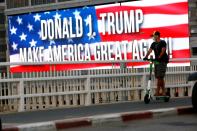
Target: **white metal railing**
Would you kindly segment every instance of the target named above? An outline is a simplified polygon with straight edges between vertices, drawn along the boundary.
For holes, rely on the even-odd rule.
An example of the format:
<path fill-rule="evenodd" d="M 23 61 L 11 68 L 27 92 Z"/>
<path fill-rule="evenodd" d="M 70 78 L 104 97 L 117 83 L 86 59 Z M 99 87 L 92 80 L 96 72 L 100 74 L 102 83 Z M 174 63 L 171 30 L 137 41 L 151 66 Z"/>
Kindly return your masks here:
<path fill-rule="evenodd" d="M 19 76 L 15 76 L 15 74 L 5 73 L 1 74 L 0 85 L 0 108 L 1 112 L 14 112 L 18 111 L 39 110 L 43 109 L 63 107 L 92 105 L 93 104 L 108 103 L 126 101 L 138 101 L 143 100 L 144 90 L 147 84 L 148 76 L 148 68 L 125 68 L 121 69 L 115 68 L 113 69 L 85 70 L 59 71 L 55 71 L 26 73 L 16 74 Z M 177 97 L 190 96 L 193 83 L 186 80 L 189 74 L 197 70 L 197 66 L 189 66 L 183 67 L 179 67 L 168 67 L 165 79 L 166 83 L 166 87 L 169 91 L 172 97 Z M 0 66 L 21 65 L 28 65 L 30 63 L 11 63 L 7 62 L 5 63 L 0 63 Z M 141 61 L 102 61 L 102 63 L 109 62 L 115 63 L 126 62 L 143 62 Z M 66 64 L 68 63 L 72 64 L 73 62 L 64 62 L 51 63 L 45 62 L 47 63 L 39 63 L 40 64 Z M 153 78 L 152 86 L 155 88 L 155 78 Z M 173 61 L 186 60 L 184 59 L 174 59 Z M 84 63 L 82 62 L 74 62 L 75 63 Z M 37 63 L 31 63 L 30 65 Z"/>
<path fill-rule="evenodd" d="M 91 60 L 93 61 L 61 61 L 57 62 L 59 61 L 55 62 L 11 62 L 13 63 L 7 62 L 2 62 L 1 61 L 0 66 L 4 66 L 19 65 L 48 65 L 63 64 L 77 64 L 88 63 L 86 64 L 93 63 L 114 63 L 112 64 L 119 63 L 123 63 L 138 62 L 145 62 L 142 60 L 109 60 L 101 61 L 97 61 Z M 197 58 L 178 58 L 174 59 L 170 59 L 171 63 L 172 61 L 174 62 L 189 61 L 197 61 Z"/>

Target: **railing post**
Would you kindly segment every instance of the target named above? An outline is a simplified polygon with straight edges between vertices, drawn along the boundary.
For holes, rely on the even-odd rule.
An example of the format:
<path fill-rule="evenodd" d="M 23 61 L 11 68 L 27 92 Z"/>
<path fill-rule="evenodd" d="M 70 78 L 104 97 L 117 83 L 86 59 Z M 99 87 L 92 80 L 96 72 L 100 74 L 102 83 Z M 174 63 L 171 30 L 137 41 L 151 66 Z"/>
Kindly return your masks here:
<path fill-rule="evenodd" d="M 19 102 L 19 107 L 18 111 L 20 112 L 24 111 L 24 82 L 25 81 L 21 80 L 19 82 L 19 87 L 18 87 L 20 99 Z"/>
<path fill-rule="evenodd" d="M 190 87 L 188 87 L 188 96 L 192 96 L 192 92 L 195 82 L 193 81 L 189 81 Z"/>
<path fill-rule="evenodd" d="M 143 90 L 141 95 L 141 99 L 143 99 L 145 95 L 145 92 L 147 84 L 146 81 L 147 83 L 146 76 L 146 72 L 144 67 L 144 73 L 142 77 L 142 86 L 144 90 Z"/>
<path fill-rule="evenodd" d="M 87 92 L 85 99 L 85 104 L 86 106 L 91 105 L 91 98 L 90 85 L 90 77 L 88 76 L 85 83 L 85 89 Z"/>
<path fill-rule="evenodd" d="M 195 82 L 193 81 L 189 81 L 188 83 L 190 84 L 190 88 L 188 88 L 188 96 L 192 96 L 192 93 Z M 196 71 L 195 68 L 196 70 L 195 66 L 190 66 L 189 69 L 190 72 L 192 72 Z"/>
<path fill-rule="evenodd" d="M 31 0 L 28 0 L 28 6 L 31 6 Z"/>

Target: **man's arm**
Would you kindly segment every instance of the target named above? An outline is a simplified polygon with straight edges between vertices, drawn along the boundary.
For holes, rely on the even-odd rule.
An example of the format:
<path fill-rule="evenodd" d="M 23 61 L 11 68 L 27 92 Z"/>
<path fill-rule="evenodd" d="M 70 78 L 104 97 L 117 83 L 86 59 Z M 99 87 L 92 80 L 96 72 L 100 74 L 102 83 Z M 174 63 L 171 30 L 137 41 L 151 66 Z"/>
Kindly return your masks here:
<path fill-rule="evenodd" d="M 145 57 L 145 58 L 149 58 L 148 57 L 152 51 L 152 49 L 150 47 Z"/>

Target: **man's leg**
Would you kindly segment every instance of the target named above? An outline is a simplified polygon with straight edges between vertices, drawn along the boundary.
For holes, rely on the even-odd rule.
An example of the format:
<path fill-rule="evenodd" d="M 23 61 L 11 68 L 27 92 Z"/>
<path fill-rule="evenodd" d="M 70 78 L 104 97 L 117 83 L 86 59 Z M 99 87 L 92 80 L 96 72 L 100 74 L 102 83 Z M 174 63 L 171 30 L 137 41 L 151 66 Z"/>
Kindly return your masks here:
<path fill-rule="evenodd" d="M 159 96 L 161 95 L 160 90 L 161 90 L 162 82 L 160 78 L 158 76 L 157 80 L 157 84 L 156 95 Z"/>
<path fill-rule="evenodd" d="M 161 83 L 159 78 L 157 78 L 157 83 L 156 94 L 154 95 L 159 96 L 160 94 L 160 89 Z"/>
<path fill-rule="evenodd" d="M 156 64 L 155 67 L 154 72 L 155 70 L 155 76 L 157 80 L 157 86 L 155 96 L 159 96 L 160 94 L 161 82 L 158 76 L 159 76 L 159 65 Z"/>
<path fill-rule="evenodd" d="M 160 87 L 162 91 L 162 95 L 165 96 L 166 95 L 165 90 L 165 83 L 164 78 L 160 78 Z"/>
<path fill-rule="evenodd" d="M 165 90 L 165 83 L 164 79 L 166 71 L 167 65 L 168 64 L 162 63 L 160 65 L 159 63 L 158 70 L 158 79 L 159 91 L 161 89 L 162 90 L 161 95 L 165 96 L 166 95 Z"/>
<path fill-rule="evenodd" d="M 162 95 L 165 96 L 166 94 L 165 87 L 165 83 L 164 79 L 167 67 L 167 64 L 165 63 L 163 63 L 161 67 L 162 67 L 161 74 L 161 83 Z"/>

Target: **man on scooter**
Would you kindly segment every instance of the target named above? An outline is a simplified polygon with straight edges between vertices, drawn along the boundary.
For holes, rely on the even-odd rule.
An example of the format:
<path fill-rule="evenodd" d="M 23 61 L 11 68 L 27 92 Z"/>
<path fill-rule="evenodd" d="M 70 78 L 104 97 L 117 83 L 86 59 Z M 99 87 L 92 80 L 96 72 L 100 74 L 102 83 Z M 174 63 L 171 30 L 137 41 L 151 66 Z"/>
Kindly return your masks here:
<path fill-rule="evenodd" d="M 154 68 L 155 77 L 157 78 L 157 87 L 156 91 L 155 96 L 166 96 L 165 89 L 165 83 L 164 79 L 167 67 L 167 63 L 169 62 L 169 58 L 166 52 L 166 43 L 165 41 L 160 39 L 160 32 L 158 31 L 154 31 L 152 35 L 150 36 L 152 36 L 154 41 L 151 45 L 147 53 L 143 59 L 143 60 L 147 60 L 148 58 L 148 57 L 152 51 L 153 49 L 155 56 L 155 60 L 159 62 L 155 63 Z M 160 91 L 161 89 L 161 93 Z"/>

